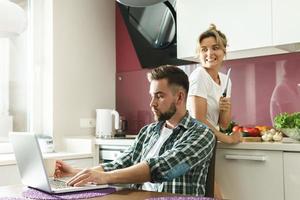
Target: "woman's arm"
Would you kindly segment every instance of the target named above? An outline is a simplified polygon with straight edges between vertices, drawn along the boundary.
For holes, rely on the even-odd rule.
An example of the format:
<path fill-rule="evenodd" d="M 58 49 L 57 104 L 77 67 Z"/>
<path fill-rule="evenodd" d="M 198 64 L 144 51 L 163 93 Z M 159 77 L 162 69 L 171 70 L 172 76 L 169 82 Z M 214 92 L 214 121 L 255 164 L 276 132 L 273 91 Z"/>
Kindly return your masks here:
<path fill-rule="evenodd" d="M 193 117 L 205 124 L 212 130 L 219 141 L 230 144 L 237 143 L 240 141 L 240 133 L 238 132 L 236 132 L 229 136 L 222 133 L 218 130 L 208 121 L 206 117 L 207 111 L 207 100 L 204 98 L 196 96 L 190 96 L 191 114 Z"/>

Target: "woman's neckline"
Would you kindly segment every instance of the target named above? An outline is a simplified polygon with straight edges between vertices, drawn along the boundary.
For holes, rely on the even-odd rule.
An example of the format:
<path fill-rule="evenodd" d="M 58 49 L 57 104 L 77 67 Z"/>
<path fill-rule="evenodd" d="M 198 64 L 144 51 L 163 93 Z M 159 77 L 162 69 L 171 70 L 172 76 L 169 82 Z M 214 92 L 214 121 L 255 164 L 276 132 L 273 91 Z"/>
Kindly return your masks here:
<path fill-rule="evenodd" d="M 207 73 L 211 80 L 211 81 L 215 83 L 216 85 L 221 86 L 221 81 L 220 74 L 217 70 L 217 76 L 218 82 L 216 82 L 208 71 L 207 68 L 203 67 L 202 67 L 205 72 Z"/>

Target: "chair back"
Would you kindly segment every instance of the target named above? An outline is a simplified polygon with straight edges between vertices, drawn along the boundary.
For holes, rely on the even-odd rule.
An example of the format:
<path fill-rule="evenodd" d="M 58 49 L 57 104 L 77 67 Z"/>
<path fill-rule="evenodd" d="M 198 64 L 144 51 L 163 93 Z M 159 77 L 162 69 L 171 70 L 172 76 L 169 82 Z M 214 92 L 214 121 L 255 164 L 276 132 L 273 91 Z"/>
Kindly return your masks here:
<path fill-rule="evenodd" d="M 216 142 L 213 149 L 213 153 L 208 170 L 207 179 L 206 178 L 205 193 L 205 197 L 214 197 L 214 190 L 215 174 L 215 164 L 216 150 L 217 142 Z"/>

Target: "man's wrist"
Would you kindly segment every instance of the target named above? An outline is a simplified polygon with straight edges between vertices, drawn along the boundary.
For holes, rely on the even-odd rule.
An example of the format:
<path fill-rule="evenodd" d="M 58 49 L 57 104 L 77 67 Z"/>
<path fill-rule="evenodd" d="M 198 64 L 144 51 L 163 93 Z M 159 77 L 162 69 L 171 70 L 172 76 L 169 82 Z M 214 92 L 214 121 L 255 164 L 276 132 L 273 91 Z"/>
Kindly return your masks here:
<path fill-rule="evenodd" d="M 77 174 L 78 173 L 84 169 L 78 168 L 74 168 L 73 173 Z"/>
<path fill-rule="evenodd" d="M 103 170 L 102 166 L 95 166 L 97 167 L 93 167 L 92 169 L 97 171 L 100 172 L 104 172 L 104 168 Z"/>

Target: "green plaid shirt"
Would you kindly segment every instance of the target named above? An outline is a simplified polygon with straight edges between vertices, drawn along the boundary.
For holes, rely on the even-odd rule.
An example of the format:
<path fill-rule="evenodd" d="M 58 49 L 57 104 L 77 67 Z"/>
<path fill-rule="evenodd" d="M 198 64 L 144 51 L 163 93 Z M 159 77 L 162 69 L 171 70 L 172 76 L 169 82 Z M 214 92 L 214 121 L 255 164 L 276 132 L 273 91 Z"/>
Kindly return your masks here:
<path fill-rule="evenodd" d="M 109 171 L 128 167 L 139 163 L 143 161 L 147 162 L 150 168 L 151 174 L 151 182 L 157 183 L 157 191 L 202 196 L 205 194 L 205 184 L 210 160 L 212 156 L 213 150 L 215 143 L 215 137 L 213 133 L 209 128 L 193 118 L 187 113 L 185 116 L 173 131 L 172 133 L 160 149 L 159 156 L 145 159 L 147 154 L 153 145 L 155 144 L 159 137 L 161 129 L 165 122 L 157 122 L 143 127 L 135 140 L 134 144 L 130 147 L 115 160 L 109 163 L 100 164 L 105 171 Z M 134 188 L 141 188 L 141 184 L 134 184 Z"/>

